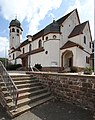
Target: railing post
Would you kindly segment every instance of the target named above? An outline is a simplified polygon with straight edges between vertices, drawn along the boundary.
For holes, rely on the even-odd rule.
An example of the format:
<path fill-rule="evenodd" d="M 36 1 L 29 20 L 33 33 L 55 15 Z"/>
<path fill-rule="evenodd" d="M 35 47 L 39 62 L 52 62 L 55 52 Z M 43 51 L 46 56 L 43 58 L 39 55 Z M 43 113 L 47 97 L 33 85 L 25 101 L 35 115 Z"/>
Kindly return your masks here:
<path fill-rule="evenodd" d="M 17 108 L 18 94 L 18 90 L 15 84 L 9 75 L 6 69 L 0 60 L 0 72 L 2 79 L 2 80 L 4 83 L 6 87 L 8 92 L 10 93 L 8 94 L 12 97 L 13 105 L 14 103 L 14 108 Z"/>

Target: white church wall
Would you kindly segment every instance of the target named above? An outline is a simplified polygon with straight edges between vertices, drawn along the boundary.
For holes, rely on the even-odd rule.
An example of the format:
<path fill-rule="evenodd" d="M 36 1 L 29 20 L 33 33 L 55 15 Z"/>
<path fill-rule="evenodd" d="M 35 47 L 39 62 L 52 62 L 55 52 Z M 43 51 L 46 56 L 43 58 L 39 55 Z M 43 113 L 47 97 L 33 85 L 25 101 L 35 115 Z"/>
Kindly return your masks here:
<path fill-rule="evenodd" d="M 75 36 L 68 39 L 68 40 L 78 44 L 82 46 L 83 44 L 82 34 Z"/>
<path fill-rule="evenodd" d="M 45 51 L 34 54 L 31 55 L 31 65 L 34 66 L 36 64 L 41 64 L 43 68 L 44 67 L 52 67 L 50 66 L 55 67 L 59 67 L 59 40 L 47 40 L 49 41 L 44 42 L 44 47 Z"/>
<path fill-rule="evenodd" d="M 68 50 L 68 51 L 72 51 L 73 55 L 73 66 L 76 66 L 76 58 L 77 60 L 76 53 L 76 47 L 72 47 L 70 48 L 64 49 L 60 51 L 60 59 L 62 55 L 62 53 L 63 53 Z M 64 63 L 65 62 L 67 62 L 63 60 L 63 61 L 64 66 L 66 63 Z M 60 68 L 61 66 L 61 58 L 60 60 Z M 64 57 L 64 56 L 63 55 L 63 57 Z"/>
<path fill-rule="evenodd" d="M 44 36 L 44 42 L 50 40 L 51 39 L 55 39 L 53 38 L 55 34 L 56 38 L 56 39 L 60 39 L 60 34 L 58 33 L 51 33 Z M 48 36 L 48 40 L 47 38 Z"/>
<path fill-rule="evenodd" d="M 50 66 L 54 66 L 59 67 L 59 40 L 49 40 L 45 42 L 44 43 L 44 47 L 45 51 L 44 56 L 44 65 L 49 67 Z M 47 50 L 47 55 L 46 53 Z"/>
<path fill-rule="evenodd" d="M 32 50 L 38 49 L 38 46 L 39 40 L 42 40 L 42 45 L 43 47 L 43 42 L 42 37 L 40 37 L 38 38 L 32 42 Z"/>
<path fill-rule="evenodd" d="M 84 51 L 78 48 L 76 48 L 76 60 L 75 58 L 76 62 L 75 66 L 82 67 L 84 67 L 89 66 L 87 67 L 91 66 L 87 63 L 86 62 L 86 56 L 89 57 L 90 57 L 90 55 Z"/>
<path fill-rule="evenodd" d="M 83 46 L 87 52 L 91 53 L 92 51 L 92 49 L 90 47 L 91 38 L 89 29 L 88 24 L 89 23 L 87 23 L 83 31 L 84 35 L 83 37 L 82 35 L 83 38 L 83 40 L 85 35 L 86 39 L 86 44 L 83 44 Z"/>
<path fill-rule="evenodd" d="M 68 40 L 68 37 L 76 25 L 80 24 L 79 23 L 75 10 L 64 22 L 63 24 L 62 22 L 61 31 L 62 33 L 60 37 L 61 38 L 60 47 L 62 47 L 64 43 L 65 44 Z"/>
<path fill-rule="evenodd" d="M 22 64 L 22 60 L 19 58 L 20 59 L 16 59 L 16 64 Z"/>
<path fill-rule="evenodd" d="M 35 64 L 41 64 L 43 66 L 44 61 L 43 56 L 43 52 L 41 52 L 31 55 L 30 56 L 31 61 L 30 59 L 30 65 L 33 66 L 35 66 Z"/>
<path fill-rule="evenodd" d="M 83 31 L 83 34 L 82 34 L 69 38 L 70 41 L 77 43 L 82 46 L 85 50 L 86 51 L 90 53 L 91 53 L 92 49 L 90 48 L 90 44 L 91 40 L 89 32 L 88 26 L 87 24 Z M 84 42 L 84 35 L 86 38 L 86 45 Z"/>

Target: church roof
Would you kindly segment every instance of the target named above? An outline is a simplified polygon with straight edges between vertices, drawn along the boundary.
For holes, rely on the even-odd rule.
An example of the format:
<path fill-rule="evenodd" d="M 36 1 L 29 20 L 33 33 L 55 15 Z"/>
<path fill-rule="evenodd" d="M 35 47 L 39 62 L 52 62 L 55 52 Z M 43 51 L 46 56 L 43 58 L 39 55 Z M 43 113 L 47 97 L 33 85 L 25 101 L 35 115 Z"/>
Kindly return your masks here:
<path fill-rule="evenodd" d="M 55 33 L 60 33 L 60 29 L 59 25 L 57 21 L 53 20 L 53 23 L 49 24 L 46 28 L 45 26 L 44 33 L 44 35 L 50 33 L 50 32 Z"/>
<path fill-rule="evenodd" d="M 76 46 L 81 48 L 82 49 L 84 48 L 80 45 L 71 41 L 67 41 L 60 49 L 60 50 L 72 47 L 75 47 Z"/>
<path fill-rule="evenodd" d="M 58 24 L 60 25 L 72 14 L 75 10 L 78 15 L 77 9 L 74 9 L 74 10 L 64 16 L 57 20 Z M 80 20 L 79 19 L 79 21 L 80 21 Z"/>
<path fill-rule="evenodd" d="M 20 47 L 22 47 L 26 45 L 32 41 L 29 41 L 28 39 L 24 41 L 20 44 Z"/>
<path fill-rule="evenodd" d="M 75 27 L 68 37 L 69 38 L 82 34 L 83 34 L 84 27 L 85 27 L 88 21 L 85 22 L 76 26 Z"/>
<path fill-rule="evenodd" d="M 33 36 L 33 40 L 35 40 L 40 37 L 43 36 L 48 33 L 53 32 L 60 32 L 60 27 L 63 22 L 64 22 L 75 10 L 78 15 L 77 9 L 76 9 L 72 11 L 66 15 L 54 22 L 53 20 L 53 23 L 50 24 L 40 31 L 34 35 Z M 79 18 L 78 17 L 78 19 L 79 19 Z M 80 23 L 80 20 L 79 21 Z"/>

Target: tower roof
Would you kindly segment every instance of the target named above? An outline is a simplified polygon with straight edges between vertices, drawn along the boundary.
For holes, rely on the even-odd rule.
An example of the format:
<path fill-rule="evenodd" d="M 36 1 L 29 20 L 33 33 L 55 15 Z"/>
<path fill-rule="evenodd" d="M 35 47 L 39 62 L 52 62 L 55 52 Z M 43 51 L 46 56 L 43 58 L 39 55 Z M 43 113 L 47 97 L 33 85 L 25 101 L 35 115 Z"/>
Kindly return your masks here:
<path fill-rule="evenodd" d="M 15 26 L 18 27 L 22 29 L 21 27 L 21 23 L 17 20 L 17 18 L 13 20 L 10 22 L 9 29 L 11 26 Z"/>

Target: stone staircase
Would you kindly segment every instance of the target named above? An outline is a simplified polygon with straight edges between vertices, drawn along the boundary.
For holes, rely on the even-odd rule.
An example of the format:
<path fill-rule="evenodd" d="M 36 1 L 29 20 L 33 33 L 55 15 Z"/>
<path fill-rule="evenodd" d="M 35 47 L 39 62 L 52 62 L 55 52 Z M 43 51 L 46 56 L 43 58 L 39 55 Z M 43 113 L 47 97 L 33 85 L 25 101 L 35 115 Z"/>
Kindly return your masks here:
<path fill-rule="evenodd" d="M 7 112 L 11 115 L 9 116 L 13 117 L 17 116 L 30 109 L 36 106 L 52 99 L 53 99 L 53 97 L 49 91 L 48 92 L 47 88 L 43 87 L 39 81 L 40 80 L 38 80 L 30 75 L 25 74 L 25 75 L 23 74 L 21 75 L 11 75 L 12 80 L 13 80 L 16 85 L 18 89 L 19 96 L 18 97 L 17 107 L 16 110 L 14 110 L 13 105 L 12 98 L 10 97 L 8 92 L 5 86 L 4 87 L 4 83 L 3 83 L 0 78 L 0 85 L 6 101 L 7 101 Z"/>

